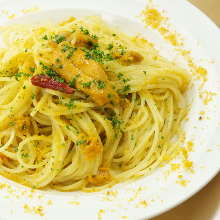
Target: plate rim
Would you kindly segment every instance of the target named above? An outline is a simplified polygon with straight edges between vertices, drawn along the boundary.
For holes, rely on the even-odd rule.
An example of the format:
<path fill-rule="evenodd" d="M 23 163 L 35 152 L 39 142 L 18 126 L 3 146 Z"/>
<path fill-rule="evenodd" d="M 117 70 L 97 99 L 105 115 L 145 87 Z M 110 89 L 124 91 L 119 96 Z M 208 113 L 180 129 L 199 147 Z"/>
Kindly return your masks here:
<path fill-rule="evenodd" d="M 147 216 L 147 218 L 151 218 L 162 214 L 176 207 L 190 198 L 197 193 L 211 181 L 220 171 L 220 163 L 218 168 L 217 166 L 216 169 L 217 170 L 214 170 L 207 180 L 200 184 L 198 188 L 191 193 L 190 191 L 189 194 L 185 196 L 177 202 L 175 202 L 175 204 L 169 206 L 169 208 L 164 207 L 160 212 L 156 212 L 149 216 Z M 220 30 L 216 24 L 204 13 L 199 9 L 196 7 L 191 3 L 185 0 L 185 1 L 180 2 L 180 6 L 181 4 L 185 4 L 188 7 L 190 7 L 197 11 L 203 18 L 204 20 L 205 18 L 207 23 L 208 23 L 215 33 L 215 34 L 212 35 L 213 38 L 217 40 L 218 36 L 220 39 Z M 58 9 L 49 9 L 49 11 L 54 10 L 60 10 Z M 67 9 L 75 9 L 77 8 L 71 7 Z M 218 64 L 219 66 L 220 62 L 217 62 L 217 66 Z M 1 6 L 2 2 L 0 2 L 0 8 Z M 139 1 L 141 0 L 137 0 L 135 1 Z M 3 3 L 6 2 L 4 0 Z M 88 10 L 93 10 L 91 9 L 90 9 Z M 142 217 L 145 218 L 145 216 Z M 62 10 L 64 9 L 63 7 Z"/>

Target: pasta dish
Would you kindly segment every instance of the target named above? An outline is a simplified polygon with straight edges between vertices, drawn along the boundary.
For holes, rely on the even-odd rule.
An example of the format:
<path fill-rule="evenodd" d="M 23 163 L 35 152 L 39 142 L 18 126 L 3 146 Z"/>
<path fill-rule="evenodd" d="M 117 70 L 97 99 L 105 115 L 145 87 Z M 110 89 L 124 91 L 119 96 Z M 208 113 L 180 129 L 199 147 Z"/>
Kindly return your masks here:
<path fill-rule="evenodd" d="M 139 36 L 129 36 L 107 25 L 100 17 L 93 16 L 80 19 L 72 17 L 60 23 L 39 25 L 25 25 L 19 24 L 1 27 L 1 35 L 4 43 L 0 51 L 0 174 L 12 180 L 34 188 L 42 188 L 49 187 L 62 191 L 100 189 L 127 180 L 148 175 L 165 162 L 165 158 L 176 155 L 181 138 L 181 124 L 187 112 L 185 93 L 191 77 L 183 68 L 161 56 L 151 43 Z"/>

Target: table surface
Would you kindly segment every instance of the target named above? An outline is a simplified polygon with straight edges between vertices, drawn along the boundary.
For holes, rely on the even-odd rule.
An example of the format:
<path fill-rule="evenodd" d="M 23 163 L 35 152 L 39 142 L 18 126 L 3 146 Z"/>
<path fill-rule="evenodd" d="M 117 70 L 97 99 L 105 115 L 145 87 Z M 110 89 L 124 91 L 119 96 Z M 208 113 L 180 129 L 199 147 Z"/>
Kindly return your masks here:
<path fill-rule="evenodd" d="M 188 200 L 177 207 L 151 220 L 220 220 L 220 172 L 209 184 L 198 193 Z M 220 27 L 220 0 L 188 0 L 192 3 L 199 8 L 205 13 Z"/>
<path fill-rule="evenodd" d="M 220 0 L 188 0 L 192 3 L 199 8 L 206 14 L 220 27 Z"/>
<path fill-rule="evenodd" d="M 152 219 L 150 220 L 220 220 L 220 174 L 218 174 L 209 184 L 198 193 L 188 200 L 177 207 L 159 216 Z"/>

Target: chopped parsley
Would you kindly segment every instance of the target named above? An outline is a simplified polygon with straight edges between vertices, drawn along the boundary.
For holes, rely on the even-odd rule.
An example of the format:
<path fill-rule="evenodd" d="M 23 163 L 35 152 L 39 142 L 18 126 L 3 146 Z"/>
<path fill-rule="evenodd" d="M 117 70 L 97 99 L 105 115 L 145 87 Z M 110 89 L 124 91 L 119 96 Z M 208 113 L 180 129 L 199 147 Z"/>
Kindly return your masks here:
<path fill-rule="evenodd" d="M 98 36 L 94 34 L 90 34 L 89 30 L 81 26 L 80 29 L 80 31 L 84 34 L 89 36 L 95 40 L 98 39 Z"/>
<path fill-rule="evenodd" d="M 98 36 L 94 34 L 95 35 L 91 35 L 91 36 L 94 40 L 98 39 Z"/>
<path fill-rule="evenodd" d="M 130 79 L 129 78 L 125 78 L 123 74 L 121 73 L 120 72 L 117 76 L 117 78 L 123 82 L 124 83 L 128 82 Z"/>
<path fill-rule="evenodd" d="M 30 70 L 33 74 L 35 71 L 35 67 L 30 67 Z"/>
<path fill-rule="evenodd" d="M 117 35 L 114 33 L 111 35 L 115 37 Z"/>
<path fill-rule="evenodd" d="M 65 58 L 69 59 L 73 56 L 74 52 L 78 49 L 73 47 L 72 47 L 68 45 L 63 45 L 63 47 L 61 51 L 64 52 L 68 52 L 67 57 Z"/>
<path fill-rule="evenodd" d="M 127 94 L 130 90 L 130 85 L 125 85 L 123 88 L 118 90 L 118 93 L 121 94 Z"/>
<path fill-rule="evenodd" d="M 147 71 L 143 71 L 143 72 L 146 76 L 147 72 Z"/>
<path fill-rule="evenodd" d="M 126 48 L 121 45 L 119 45 L 120 53 L 121 56 L 125 54 L 126 52 Z"/>
<path fill-rule="evenodd" d="M 113 95 L 109 93 L 107 96 L 110 100 L 113 96 Z"/>
<path fill-rule="evenodd" d="M 117 78 L 121 80 L 122 79 L 124 75 L 121 73 L 120 72 L 117 76 Z"/>
<path fill-rule="evenodd" d="M 34 99 L 36 98 L 36 95 L 34 94 L 32 94 L 31 98 Z"/>
<path fill-rule="evenodd" d="M 90 34 L 89 30 L 84 28 L 84 27 L 81 26 L 80 29 L 82 33 L 86 35 L 90 35 Z"/>
<path fill-rule="evenodd" d="M 114 44 L 109 44 L 107 49 L 110 50 L 112 50 L 114 46 L 112 45 Z"/>
<path fill-rule="evenodd" d="M 27 153 L 22 153 L 21 156 L 23 158 L 28 158 L 29 156 L 29 154 Z"/>
<path fill-rule="evenodd" d="M 48 36 L 46 35 L 45 35 L 41 38 L 44 40 L 48 40 Z"/>
<path fill-rule="evenodd" d="M 40 65 L 43 67 L 41 68 L 45 71 L 41 74 L 49 75 L 48 76 L 52 78 L 58 82 L 63 83 L 65 82 L 65 80 L 59 76 L 57 72 L 52 69 L 41 62 L 40 61 Z"/>
<path fill-rule="evenodd" d="M 70 47 L 68 52 L 67 59 L 69 59 L 73 56 L 74 52 L 78 49 L 76 48 Z"/>
<path fill-rule="evenodd" d="M 101 80 L 96 81 L 97 83 L 97 88 L 100 89 L 104 89 L 106 86 L 105 82 Z"/>
<path fill-rule="evenodd" d="M 26 86 L 24 84 L 23 89 L 26 89 Z"/>
<path fill-rule="evenodd" d="M 122 123 L 123 122 L 116 117 L 118 116 L 113 116 L 107 119 L 111 120 L 111 122 L 113 127 L 119 129 Z"/>
<path fill-rule="evenodd" d="M 76 87 L 75 86 L 75 83 L 76 79 L 74 78 L 69 82 L 69 86 L 72 88 Z"/>
<path fill-rule="evenodd" d="M 67 104 L 66 102 L 65 105 L 69 110 L 73 108 L 74 108 L 74 99 L 72 97 Z"/>
<path fill-rule="evenodd" d="M 64 52 L 65 52 L 71 48 L 69 45 L 62 45 L 63 47 L 61 51 Z"/>
<path fill-rule="evenodd" d="M 66 127 L 69 131 L 70 129 L 70 125 L 66 125 Z"/>
<path fill-rule="evenodd" d="M 14 75 L 16 80 L 19 81 L 21 77 L 30 77 L 31 75 L 32 74 L 22 73 L 24 72 L 20 72 L 18 73 L 17 73 Z"/>
<path fill-rule="evenodd" d="M 11 123 L 10 121 L 8 125 L 11 127 L 15 126 L 16 123 L 13 121 L 11 121 Z"/>
<path fill-rule="evenodd" d="M 58 58 L 56 58 L 56 62 L 59 63 L 60 61 L 60 59 Z"/>
<path fill-rule="evenodd" d="M 85 55 L 86 59 L 90 59 L 94 60 L 99 63 L 103 63 L 107 61 L 112 61 L 114 59 L 111 54 L 105 54 L 104 51 L 101 50 L 96 47 L 94 49 L 94 47 L 89 50 L 85 48 L 83 48 L 83 50 L 85 53 Z"/>
<path fill-rule="evenodd" d="M 85 88 L 90 88 L 92 84 L 92 81 L 90 81 L 88 82 L 82 83 L 84 89 Z"/>
<path fill-rule="evenodd" d="M 65 80 L 62 78 L 58 76 L 54 76 L 56 77 L 53 77 L 55 81 L 62 83 L 65 83 Z"/>
<path fill-rule="evenodd" d="M 69 86 L 72 88 L 76 87 L 75 86 L 75 84 L 78 77 L 79 79 L 80 75 L 81 74 L 78 74 L 74 77 L 73 78 L 69 83 Z"/>
<path fill-rule="evenodd" d="M 58 44 L 66 40 L 66 38 L 62 35 L 57 35 L 57 33 L 54 37 L 54 41 Z"/>
<path fill-rule="evenodd" d="M 80 140 L 76 141 L 76 144 L 77 146 L 82 145 L 87 143 L 87 141 L 85 140 Z"/>

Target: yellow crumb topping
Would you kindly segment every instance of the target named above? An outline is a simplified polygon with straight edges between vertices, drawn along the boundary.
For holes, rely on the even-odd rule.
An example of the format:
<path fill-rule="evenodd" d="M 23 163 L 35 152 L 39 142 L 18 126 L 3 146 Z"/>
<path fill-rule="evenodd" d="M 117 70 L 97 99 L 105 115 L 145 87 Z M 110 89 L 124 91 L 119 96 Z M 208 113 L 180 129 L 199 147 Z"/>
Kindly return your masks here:
<path fill-rule="evenodd" d="M 186 150 L 189 152 L 192 152 L 193 151 L 194 143 L 192 141 L 188 141 L 186 146 Z"/>
<path fill-rule="evenodd" d="M 171 164 L 171 170 L 174 171 L 178 170 L 180 168 L 180 164 L 176 163 L 172 163 L 174 164 Z"/>
<path fill-rule="evenodd" d="M 158 30 L 159 32 L 163 37 L 166 40 L 172 45 L 176 47 L 176 46 L 180 46 L 183 44 L 180 39 L 180 35 L 173 31 L 168 28 L 166 23 L 167 19 L 167 17 L 163 16 L 157 9 L 148 7 L 143 11 L 142 12 L 143 20 L 146 25 L 149 26 L 154 29 Z"/>
<path fill-rule="evenodd" d="M 204 105 L 206 105 L 211 101 L 213 100 L 213 96 L 217 95 L 216 94 L 216 93 L 208 91 L 201 91 L 199 94 L 199 96 L 202 100 Z"/>
<path fill-rule="evenodd" d="M 80 205 L 80 202 L 76 201 L 70 201 L 69 204 L 74 205 Z"/>
<path fill-rule="evenodd" d="M 44 216 L 44 211 L 42 206 L 30 207 L 29 205 L 25 204 L 23 207 L 25 212 L 28 213 L 36 214 L 42 216 Z"/>
<path fill-rule="evenodd" d="M 98 211 L 98 220 L 102 220 L 103 215 L 105 212 L 105 210 L 101 209 Z"/>
<path fill-rule="evenodd" d="M 38 11 L 39 9 L 40 8 L 36 6 L 34 7 L 29 8 L 25 9 L 22 9 L 21 12 L 25 14 L 26 14 Z"/>
<path fill-rule="evenodd" d="M 8 18 L 9 19 L 14 19 L 16 16 L 16 14 L 12 13 L 14 14 L 9 15 Z"/>
<path fill-rule="evenodd" d="M 144 19 L 145 23 L 155 29 L 159 28 L 160 27 L 162 23 L 166 18 L 162 16 L 158 10 L 153 8 L 148 8 L 142 12 L 144 16 Z"/>
<path fill-rule="evenodd" d="M 148 203 L 147 204 L 146 200 L 143 200 L 139 202 L 139 205 L 146 207 L 147 207 Z"/>
<path fill-rule="evenodd" d="M 7 187 L 7 184 L 1 183 L 0 184 L 0 189 L 3 189 Z"/>
<path fill-rule="evenodd" d="M 188 169 L 192 169 L 193 165 L 193 162 L 188 160 L 186 160 L 182 163 L 184 164 L 184 168 Z"/>
<path fill-rule="evenodd" d="M 189 181 L 185 180 L 181 179 L 183 180 L 177 180 L 176 183 L 184 187 L 186 187 L 188 182 Z"/>
<path fill-rule="evenodd" d="M 63 26 L 76 20 L 76 18 L 72 16 L 70 17 L 66 20 L 60 23 L 60 26 Z"/>
<path fill-rule="evenodd" d="M 54 204 L 53 203 L 52 200 L 48 200 L 47 204 L 50 205 Z"/>
<path fill-rule="evenodd" d="M 110 196 L 114 196 L 114 197 L 118 195 L 118 192 L 117 191 L 109 190 L 106 192 L 106 195 Z"/>

